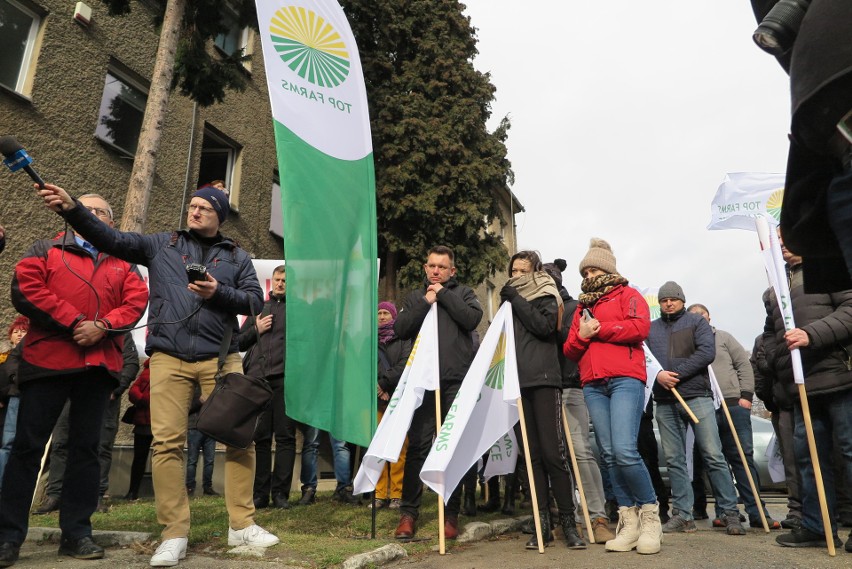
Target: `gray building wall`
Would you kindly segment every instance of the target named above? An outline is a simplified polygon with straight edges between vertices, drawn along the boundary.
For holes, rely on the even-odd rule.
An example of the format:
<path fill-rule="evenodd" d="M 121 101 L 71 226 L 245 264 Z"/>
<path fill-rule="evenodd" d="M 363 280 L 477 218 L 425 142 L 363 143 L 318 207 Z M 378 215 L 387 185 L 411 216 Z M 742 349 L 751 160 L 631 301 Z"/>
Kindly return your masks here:
<path fill-rule="evenodd" d="M 102 143 L 95 136 L 106 73 L 111 65 L 118 65 L 143 82 L 150 82 L 159 36 L 153 24 L 155 13 L 145 2 L 133 2 L 130 16 L 110 17 L 102 1 L 89 0 L 94 15 L 88 29 L 73 21 L 74 1 L 40 0 L 33 5 L 44 10 L 41 46 L 34 55 L 34 70 L 28 99 L 0 87 L 0 135 L 14 134 L 35 160 L 33 166 L 46 181 L 58 184 L 74 196 L 93 191 L 101 194 L 112 204 L 119 222 L 134 160 Z M 283 258 L 283 242 L 269 232 L 271 193 L 276 160 L 272 123 L 259 40 L 253 33 L 250 50 L 255 52 L 245 92 L 229 92 L 224 103 L 201 109 L 176 91 L 172 93 L 165 122 L 145 229 L 146 233 L 174 229 L 182 222 L 188 197 L 183 194 L 189 168 L 188 191 L 196 187 L 205 124 L 211 126 L 242 147 L 239 163 L 239 194 L 232 199 L 239 213 L 232 213 L 222 230 L 257 258 Z M 38 202 L 29 178 L 22 172 L 12 173 L 5 168 L 0 169 L 0 222 L 7 230 L 7 249 L 0 257 L 0 328 L 4 329 L 15 315 L 8 296 L 13 267 L 34 240 L 53 236 L 64 228 L 61 219 Z"/>

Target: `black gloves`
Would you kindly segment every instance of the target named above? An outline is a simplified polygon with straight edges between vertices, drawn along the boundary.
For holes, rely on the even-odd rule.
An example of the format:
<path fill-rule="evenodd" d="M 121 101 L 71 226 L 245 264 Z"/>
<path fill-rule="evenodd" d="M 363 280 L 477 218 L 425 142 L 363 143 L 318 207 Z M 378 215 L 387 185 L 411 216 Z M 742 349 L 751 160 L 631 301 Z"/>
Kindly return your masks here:
<path fill-rule="evenodd" d="M 519 294 L 516 288 L 506 283 L 502 288 L 500 292 L 500 297 L 502 301 L 506 302 L 510 302 L 519 295 Z"/>

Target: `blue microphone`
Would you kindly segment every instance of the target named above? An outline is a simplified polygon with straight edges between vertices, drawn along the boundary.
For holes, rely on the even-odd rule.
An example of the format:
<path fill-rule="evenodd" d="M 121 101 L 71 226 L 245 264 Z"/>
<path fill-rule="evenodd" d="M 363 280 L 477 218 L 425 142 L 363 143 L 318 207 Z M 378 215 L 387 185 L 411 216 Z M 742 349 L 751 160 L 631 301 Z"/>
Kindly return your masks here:
<path fill-rule="evenodd" d="M 20 144 L 14 136 L 4 136 L 0 138 L 0 152 L 7 158 L 2 162 L 13 172 L 23 169 L 42 189 L 46 184 L 30 165 L 34 161 Z"/>

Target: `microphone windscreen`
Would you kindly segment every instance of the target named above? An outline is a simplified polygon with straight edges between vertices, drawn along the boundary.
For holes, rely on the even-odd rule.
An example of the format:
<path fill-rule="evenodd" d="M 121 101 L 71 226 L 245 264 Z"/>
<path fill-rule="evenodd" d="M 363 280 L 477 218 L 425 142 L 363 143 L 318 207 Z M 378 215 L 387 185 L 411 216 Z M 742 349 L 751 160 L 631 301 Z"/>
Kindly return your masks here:
<path fill-rule="evenodd" d="M 23 148 L 15 137 L 10 135 L 0 137 L 0 153 L 7 157 L 10 157 Z"/>

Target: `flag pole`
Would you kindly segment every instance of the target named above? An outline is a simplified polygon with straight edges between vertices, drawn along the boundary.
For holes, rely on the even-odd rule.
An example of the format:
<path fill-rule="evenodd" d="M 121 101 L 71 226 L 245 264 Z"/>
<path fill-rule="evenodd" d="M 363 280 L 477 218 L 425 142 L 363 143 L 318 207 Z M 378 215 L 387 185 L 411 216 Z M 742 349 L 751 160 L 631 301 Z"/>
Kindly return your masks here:
<path fill-rule="evenodd" d="M 544 554 L 544 548 L 543 533 L 539 511 L 532 467 L 524 412 L 521 397 L 516 400 L 519 413 L 519 419 L 521 431 L 529 484 L 531 501 L 533 509 L 533 516 L 538 546 L 538 550 L 540 554 Z M 546 531 L 550 531 L 549 527 Z"/>
<path fill-rule="evenodd" d="M 766 517 L 762 500 L 748 464 L 737 432 L 733 422 L 732 417 L 724 399 L 721 404 L 738 451 L 741 462 L 746 473 L 749 484 L 756 502 L 763 527 L 766 533 L 770 533 L 770 529 Z"/>
<path fill-rule="evenodd" d="M 583 515 L 589 538 L 591 543 L 596 543 L 593 532 L 586 499 L 580 474 L 580 472 L 566 414 L 563 405 L 562 419 L 572 464 L 574 471 L 582 509 Z"/>
<path fill-rule="evenodd" d="M 439 548 L 439 555 L 445 555 L 446 552 L 445 521 L 444 497 L 438 494 L 438 514 Z M 441 415 L 440 388 L 434 390 L 435 397 L 436 429 L 436 434 L 440 432 L 442 424 Z"/>
<path fill-rule="evenodd" d="M 813 466 L 816 485 L 828 551 L 829 555 L 834 557 L 836 554 L 828 509 L 820 464 L 815 441 L 808 400 L 805 386 L 802 382 L 797 385 L 802 408 L 803 420 L 806 431 L 811 461 Z"/>
<path fill-rule="evenodd" d="M 689 416 L 692 421 L 696 424 L 698 424 L 699 420 L 686 403 L 675 387 L 672 387 L 670 390 L 678 401 L 682 406 Z"/>

